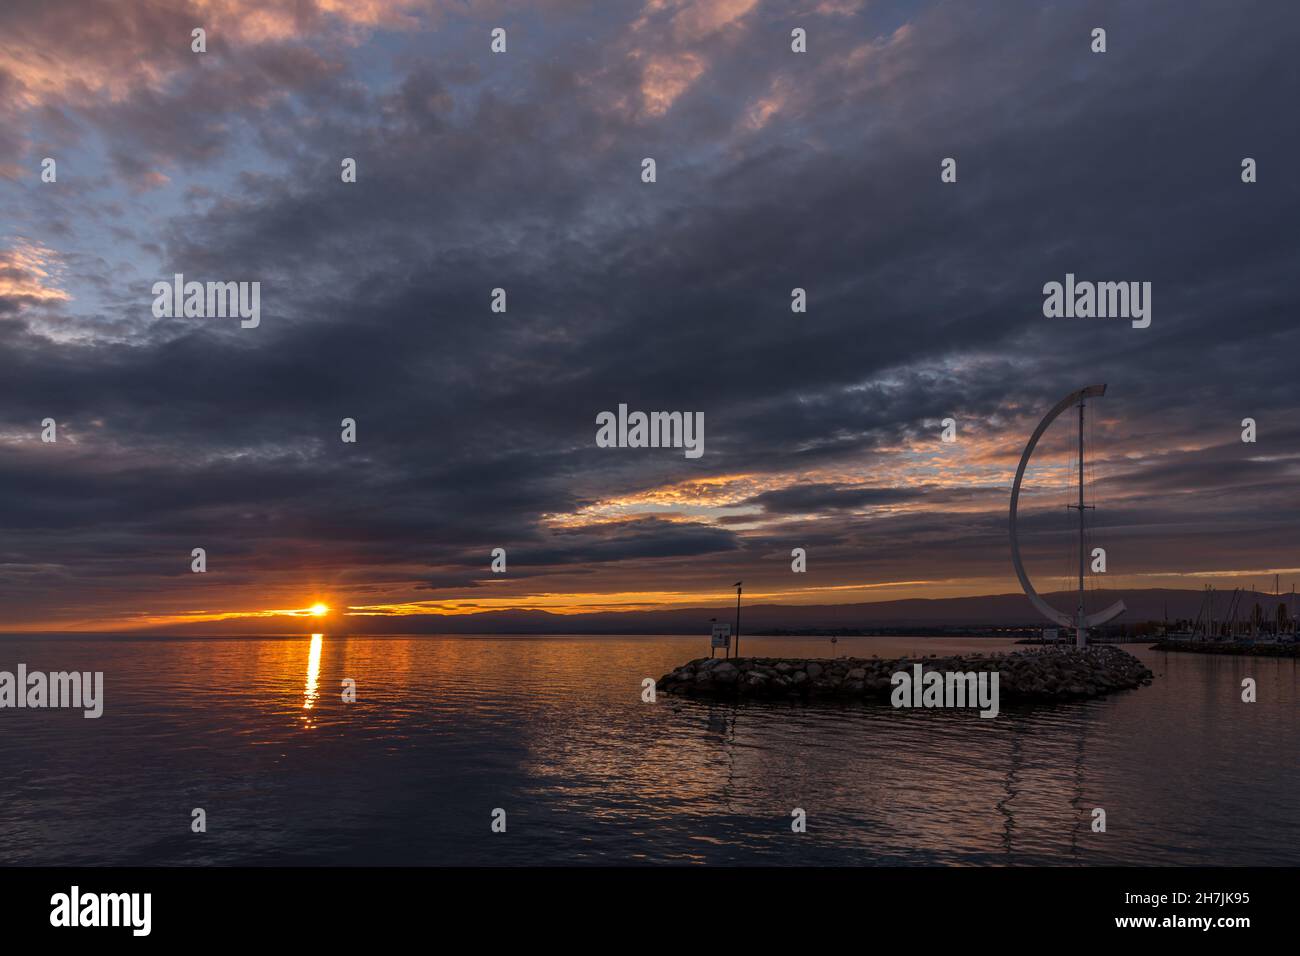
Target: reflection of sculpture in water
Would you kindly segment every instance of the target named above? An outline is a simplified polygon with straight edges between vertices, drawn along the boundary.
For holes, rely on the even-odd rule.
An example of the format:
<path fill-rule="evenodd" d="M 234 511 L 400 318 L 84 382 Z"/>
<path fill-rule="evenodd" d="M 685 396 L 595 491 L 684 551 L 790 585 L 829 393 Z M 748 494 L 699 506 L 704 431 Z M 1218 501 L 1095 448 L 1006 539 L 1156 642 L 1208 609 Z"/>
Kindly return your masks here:
<path fill-rule="evenodd" d="M 1074 766 L 1074 795 L 1070 802 L 1075 811 L 1075 817 L 1074 824 L 1071 830 L 1071 840 L 1070 851 L 1072 856 L 1079 856 L 1078 835 L 1080 827 L 1084 822 L 1084 816 L 1090 819 L 1090 815 L 1083 803 L 1083 788 L 1086 718 L 1080 727 L 1076 742 Z"/>
<path fill-rule="evenodd" d="M 1003 846 L 1008 855 L 1012 855 L 1012 835 L 1015 828 L 1015 819 L 1009 803 L 1019 795 L 1019 775 L 1023 761 L 1021 746 L 1020 717 L 1008 715 L 1012 725 L 1010 757 L 1004 784 L 1006 796 L 997 802 L 996 808 L 1005 817 L 1002 839 Z"/>
<path fill-rule="evenodd" d="M 1022 743 L 1022 717 L 1008 714 L 1007 718 L 1012 722 L 1012 734 L 1008 766 L 1004 781 L 1005 797 L 996 803 L 996 808 L 1005 818 L 1001 842 L 1007 854 L 1011 855 L 1013 851 L 1012 837 L 1015 829 L 1015 814 L 1010 804 L 1020 793 L 1020 777 L 1024 763 Z M 1086 744 L 1086 720 L 1079 725 L 1075 739 L 1072 781 L 1072 796 L 1068 804 L 1074 810 L 1070 834 L 1070 855 L 1076 857 L 1080 855 L 1078 836 L 1081 827 L 1091 827 L 1091 808 L 1084 803 L 1084 779 Z"/>

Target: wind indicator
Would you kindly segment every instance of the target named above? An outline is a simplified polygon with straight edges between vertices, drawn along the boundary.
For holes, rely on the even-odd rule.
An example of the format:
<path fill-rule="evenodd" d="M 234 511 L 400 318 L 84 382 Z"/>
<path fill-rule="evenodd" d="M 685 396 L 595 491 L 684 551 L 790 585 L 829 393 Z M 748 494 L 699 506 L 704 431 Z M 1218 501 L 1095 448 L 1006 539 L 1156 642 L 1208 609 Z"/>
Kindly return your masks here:
<path fill-rule="evenodd" d="M 1077 647 L 1087 646 L 1088 628 L 1110 621 L 1127 609 L 1122 600 L 1093 615 L 1086 614 L 1084 607 L 1084 587 L 1087 555 L 1084 528 L 1084 513 L 1091 507 L 1084 504 L 1084 420 L 1086 399 L 1104 396 L 1106 384 L 1091 386 L 1069 394 L 1054 406 L 1041 421 L 1030 438 L 1019 463 L 1010 499 L 1010 539 L 1013 564 L 1022 587 L 1033 606 L 1048 619 L 1065 628 L 1075 628 Z M 1079 408 L 1079 483 L 1078 504 L 1068 506 L 1079 510 L 1078 577 L 1078 602 L 1074 616 L 1051 607 L 1035 590 L 1025 571 L 1021 557 L 1017 531 L 1018 498 L 1024 474 L 1031 456 L 1041 436 L 1055 419 L 1067 408 L 1074 405 Z"/>

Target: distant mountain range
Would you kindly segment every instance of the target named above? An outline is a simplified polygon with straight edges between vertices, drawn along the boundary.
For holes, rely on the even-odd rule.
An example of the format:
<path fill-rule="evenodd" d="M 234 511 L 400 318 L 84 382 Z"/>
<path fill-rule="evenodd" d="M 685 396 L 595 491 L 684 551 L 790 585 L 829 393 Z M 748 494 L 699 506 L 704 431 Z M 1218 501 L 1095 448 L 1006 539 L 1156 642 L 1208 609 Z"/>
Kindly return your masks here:
<path fill-rule="evenodd" d="M 707 634 L 711 617 L 728 624 L 734 621 L 735 608 L 733 603 L 710 607 L 656 611 L 604 612 L 564 615 L 535 610 L 490 611 L 456 615 L 430 614 L 395 617 L 331 617 L 328 624 L 308 618 L 270 623 L 267 619 L 209 622 L 153 629 L 145 633 L 203 636 L 263 634 L 298 634 L 317 628 L 344 633 L 377 634 Z M 742 605 L 741 634 L 816 632 L 840 629 L 921 628 L 951 629 L 1047 625 L 1021 593 L 939 599 L 917 599 L 833 605 Z M 1109 590 L 1094 598 L 1100 604 L 1122 599 L 1129 609 L 1116 623 L 1130 625 L 1142 622 L 1195 617 L 1203 599 L 1202 590 L 1146 589 L 1142 590 Z M 1071 591 L 1044 595 L 1056 607 L 1069 610 L 1075 596 Z M 1270 594 L 1246 595 L 1241 606 L 1246 609 L 1257 600 L 1271 613 L 1274 597 Z M 1215 604 L 1221 612 L 1227 606 L 1226 595 Z"/>

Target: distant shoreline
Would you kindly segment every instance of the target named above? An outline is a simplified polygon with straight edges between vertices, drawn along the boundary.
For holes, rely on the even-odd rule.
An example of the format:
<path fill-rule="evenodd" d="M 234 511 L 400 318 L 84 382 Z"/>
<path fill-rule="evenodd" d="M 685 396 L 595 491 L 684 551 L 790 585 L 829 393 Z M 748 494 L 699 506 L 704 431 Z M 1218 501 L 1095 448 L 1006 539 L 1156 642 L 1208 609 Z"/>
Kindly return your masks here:
<path fill-rule="evenodd" d="M 606 639 L 674 639 L 695 638 L 708 642 L 708 636 L 681 632 L 445 632 L 415 632 L 369 633 L 327 628 L 317 628 L 294 632 L 234 634 L 169 634 L 130 632 L 20 632 L 0 633 L 0 642 L 25 640 L 130 642 L 283 641 L 307 640 L 313 633 L 323 633 L 327 638 L 369 640 L 399 639 L 532 640 L 563 639 L 599 640 Z M 846 634 L 843 630 L 827 631 L 752 632 L 741 634 L 742 639 L 760 638 L 793 640 L 824 641 L 831 637 L 934 640 L 953 639 L 1002 640 L 1029 645 L 1029 640 L 1013 640 L 1019 632 L 1005 633 L 975 629 L 968 630 L 933 628 L 882 628 Z"/>
<path fill-rule="evenodd" d="M 1150 646 L 1150 650 L 1157 650 L 1188 653 L 1241 655 L 1246 656 L 1292 658 L 1300 657 L 1300 643 L 1258 643 L 1195 641 L 1160 641 Z"/>
<path fill-rule="evenodd" d="M 930 626 L 910 625 L 890 626 L 818 628 L 767 628 L 751 631 L 748 636 L 761 637 L 804 637 L 815 638 L 848 637 L 958 637 L 1014 639 L 1041 635 L 1042 628 L 1037 626 L 963 626 L 941 625 Z"/>
<path fill-rule="evenodd" d="M 620 635 L 709 635 L 712 621 L 731 622 L 735 613 L 734 596 L 729 602 L 657 609 L 608 611 L 598 610 L 558 613 L 539 608 L 486 609 L 457 614 L 423 613 L 404 615 L 351 614 L 344 610 L 324 618 L 249 617 L 208 621 L 176 621 L 144 627 L 114 627 L 110 620 L 99 633 L 177 636 L 267 636 L 267 630 L 288 636 L 314 630 L 355 634 Z M 1023 593 L 1018 592 L 947 598 L 913 598 L 839 604 L 793 605 L 745 601 L 742 610 L 740 633 L 774 637 L 866 637 L 871 636 L 1038 637 L 1046 626 Z M 1166 622 L 1185 623 L 1195 620 L 1205 593 L 1199 590 L 1171 589 L 1108 589 L 1104 598 L 1122 600 L 1129 607 L 1124 619 L 1104 631 L 1155 640 Z M 1047 602 L 1070 607 L 1077 594 L 1053 593 L 1041 595 Z M 21 632 L 54 635 L 58 621 L 22 622 L 42 630 Z M 1245 598 L 1267 607 L 1275 597 L 1247 591 Z M 337 595 L 334 604 L 350 610 L 352 602 Z M 23 623 L 10 620 L 0 627 L 19 628 Z M 82 627 L 76 633 L 93 634 L 93 627 Z"/>

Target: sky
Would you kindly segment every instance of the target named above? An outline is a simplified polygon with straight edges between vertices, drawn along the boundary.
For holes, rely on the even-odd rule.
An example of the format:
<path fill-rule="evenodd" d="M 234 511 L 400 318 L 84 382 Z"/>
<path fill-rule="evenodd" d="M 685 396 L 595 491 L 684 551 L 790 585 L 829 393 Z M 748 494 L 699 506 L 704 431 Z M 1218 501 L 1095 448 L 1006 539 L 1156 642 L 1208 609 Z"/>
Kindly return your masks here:
<path fill-rule="evenodd" d="M 1006 541 L 1009 490 L 1024 443 L 1042 415 L 1067 392 L 1101 381 L 1109 391 L 1089 409 L 1093 539 L 1109 556 L 1092 589 L 1300 581 L 1297 181 L 1300 8 L 1274 2 L 886 2 L 882 0 L 657 0 L 535 3 L 288 0 L 103 3 L 10 0 L 0 6 L 0 630 L 116 630 L 246 616 L 302 616 L 313 605 L 369 616 L 521 608 L 573 611 L 701 606 L 724 601 L 738 579 L 754 601 L 815 604 L 1018 591 Z M 1071 422 L 1050 430 L 1026 480 L 1023 547 L 1040 592 L 1066 585 L 1071 568 Z M 179 272 L 189 280 L 260 282 L 261 324 L 245 329 L 236 317 L 155 317 L 152 285 Z M 596 416 L 619 407 L 704 414 L 704 450 L 598 447 Z M 1151 282 L 1151 322 L 1044 316 L 1043 285 L 1079 280 Z M 191 572 L 193 548 L 206 549 L 207 572 Z M 792 572 L 792 548 L 806 549 L 807 572 Z M 506 573 L 490 570 L 492 549 L 506 549 Z M 792 289 L 806 289 L 807 312 L 792 312 Z M 341 441 L 342 419 L 356 420 L 356 443 Z M 206 30 L 206 53 L 191 51 L 193 28 Z M 342 182 L 342 159 L 356 159 L 356 182 Z M 1242 419 L 1256 420 L 1257 441 L 1242 442 Z M 1095 27 L 1106 29 L 1106 53 L 1091 51 Z M 1257 182 L 1241 181 L 1245 157 L 1256 160 Z M 806 53 L 791 50 L 793 29 L 806 30 Z M 56 160 L 57 181 L 41 181 L 44 158 Z M 506 289 L 506 312 L 491 310 L 493 289 Z"/>

